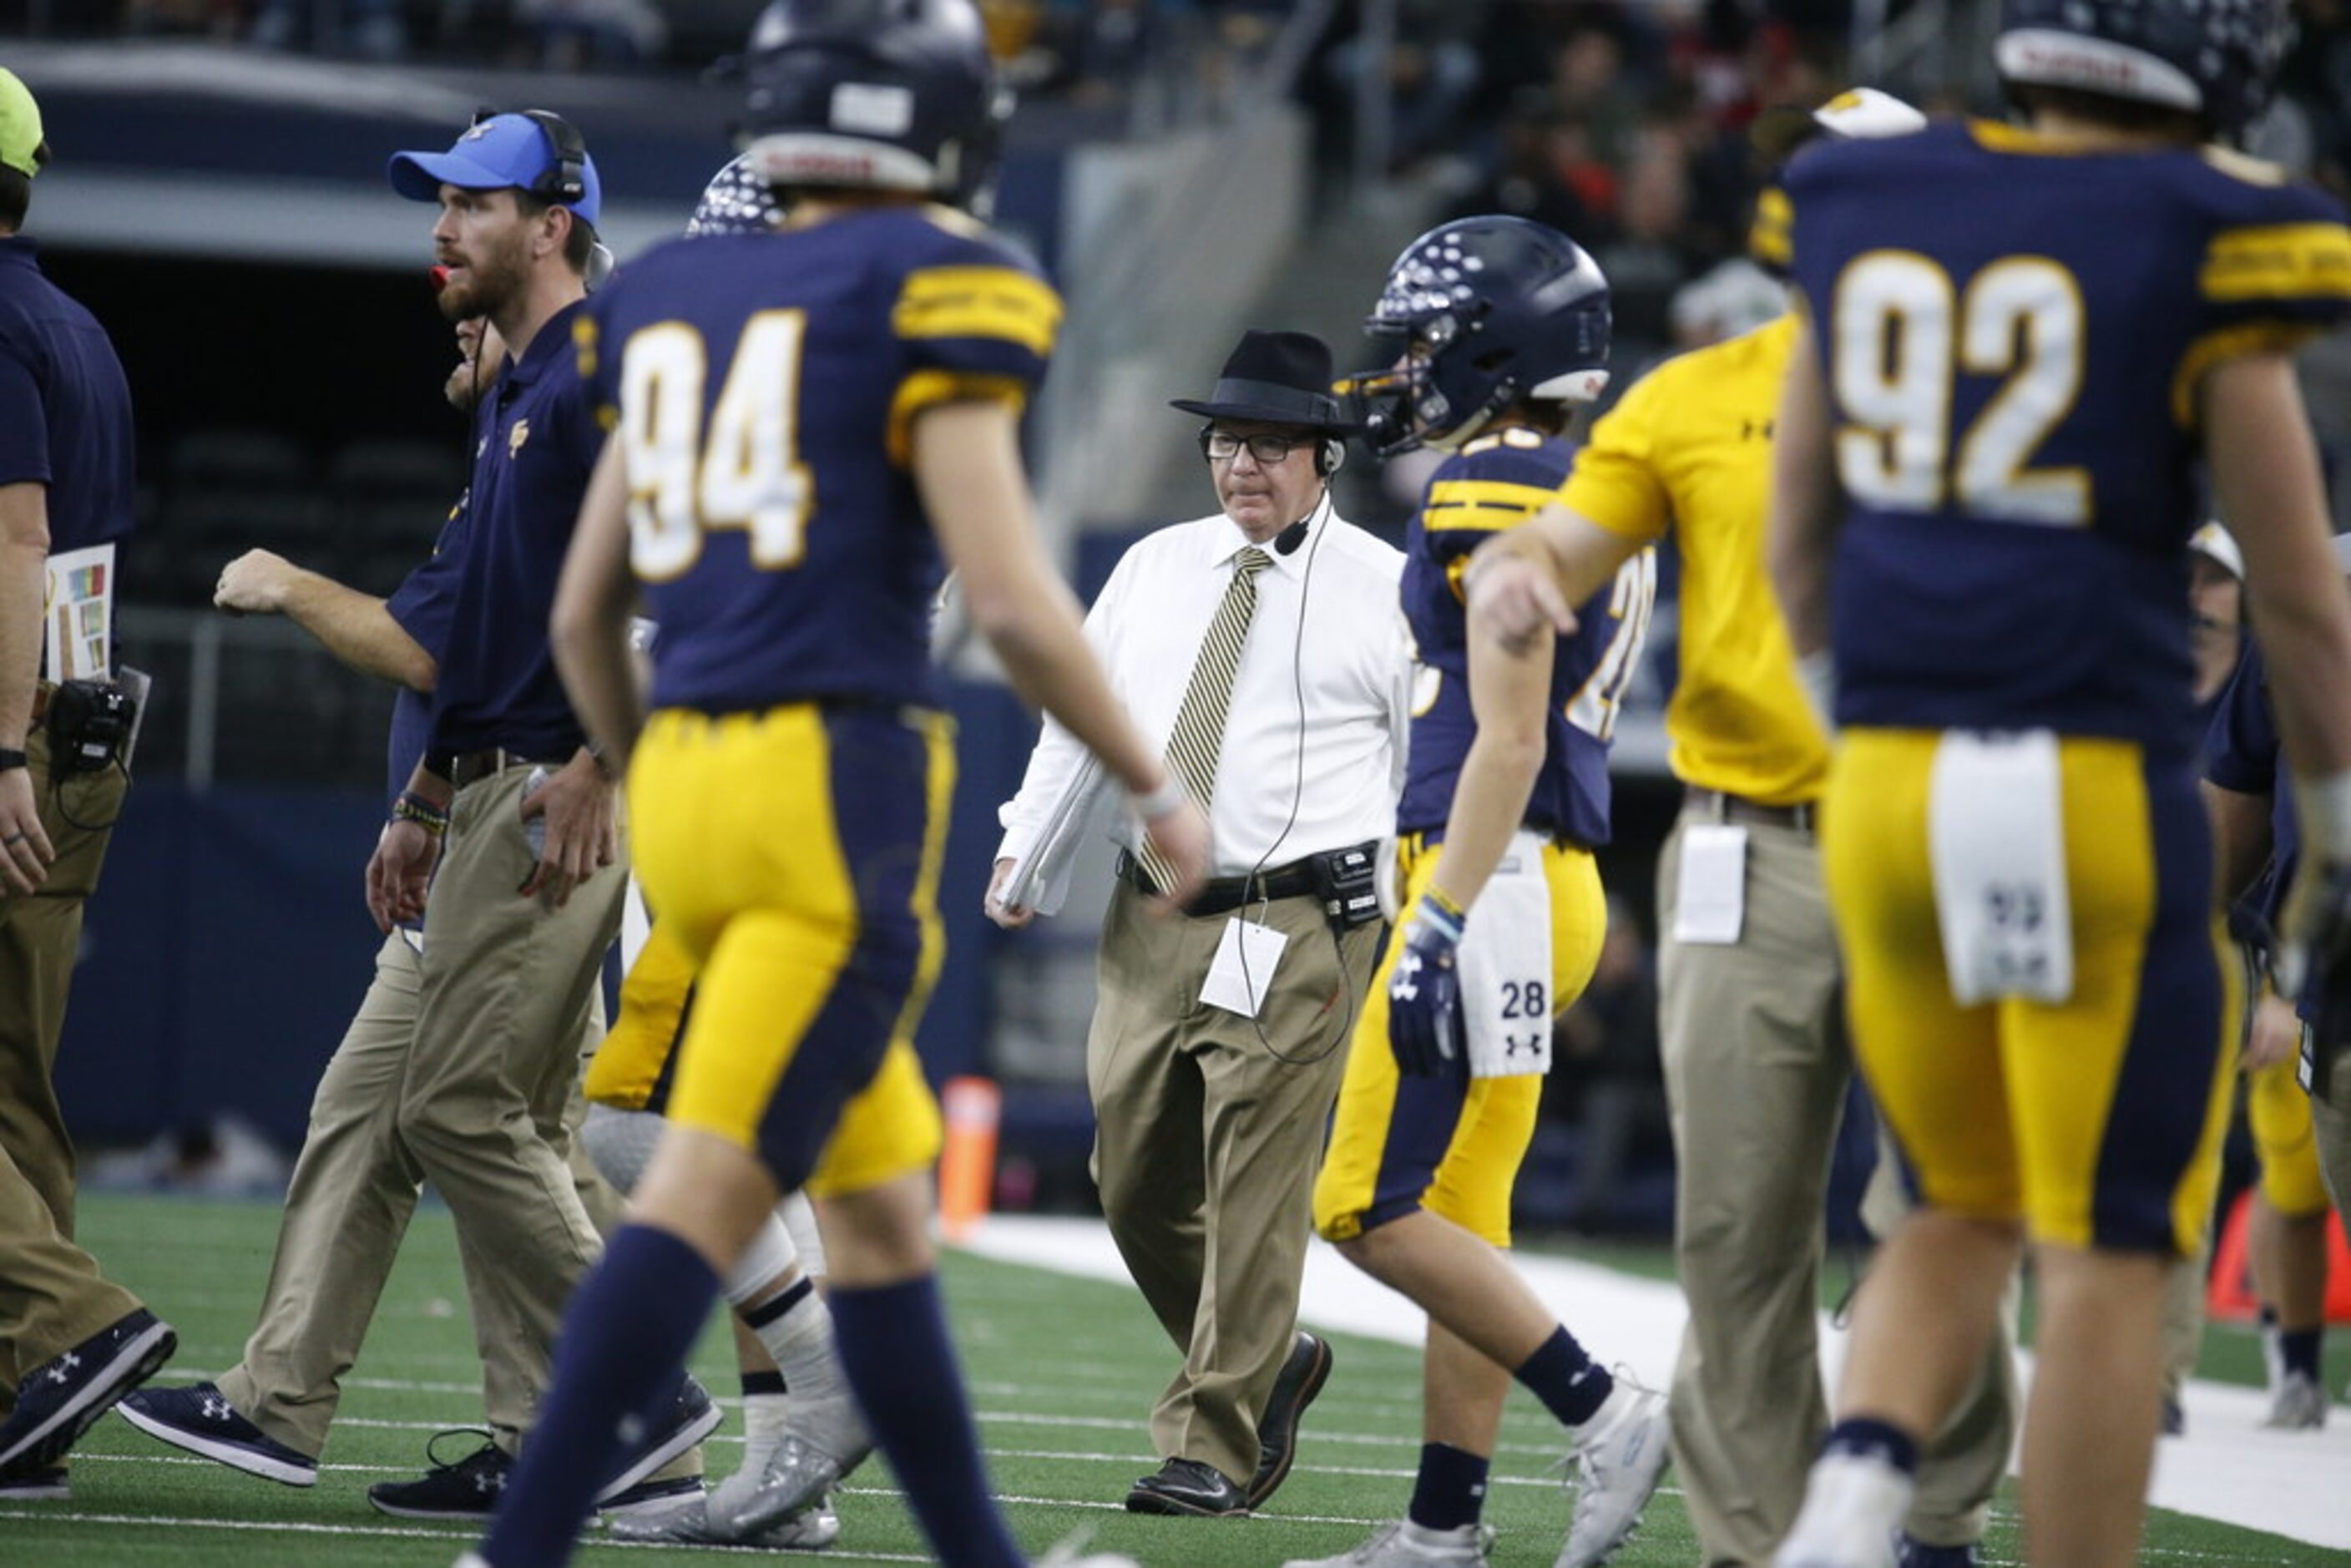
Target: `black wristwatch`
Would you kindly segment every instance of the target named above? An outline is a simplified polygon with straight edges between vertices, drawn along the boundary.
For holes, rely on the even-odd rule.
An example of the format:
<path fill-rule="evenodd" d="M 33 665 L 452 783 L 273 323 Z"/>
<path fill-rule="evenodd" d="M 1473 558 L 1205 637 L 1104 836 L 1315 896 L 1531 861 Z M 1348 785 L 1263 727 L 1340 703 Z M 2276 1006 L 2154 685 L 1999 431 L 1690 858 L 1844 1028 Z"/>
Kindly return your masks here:
<path fill-rule="evenodd" d="M 0 748 L 0 772 L 29 767 L 28 753 L 20 749 Z"/>

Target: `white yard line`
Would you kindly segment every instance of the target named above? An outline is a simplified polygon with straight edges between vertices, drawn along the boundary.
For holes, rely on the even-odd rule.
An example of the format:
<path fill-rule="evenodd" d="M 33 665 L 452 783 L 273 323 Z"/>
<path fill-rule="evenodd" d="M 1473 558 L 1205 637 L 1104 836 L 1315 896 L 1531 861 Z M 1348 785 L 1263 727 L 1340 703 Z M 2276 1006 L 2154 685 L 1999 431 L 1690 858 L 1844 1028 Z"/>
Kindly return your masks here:
<path fill-rule="evenodd" d="M 2160 1444 L 2151 1500 L 2161 1507 L 2333 1548 L 2351 1550 L 2351 1510 L 2344 1501 L 2345 1479 L 2351 1476 L 2351 1411 L 2337 1410 L 2331 1427 L 2318 1433 L 2277 1433 L 2259 1427 L 2268 1402 L 2260 1390 L 2199 1380 L 2184 1394 L 2189 1433 Z M 1667 1381 L 1687 1314 L 1677 1287 L 1572 1260 L 1520 1255 L 1517 1261 L 1535 1290 L 1594 1355 L 1659 1388 Z M 1301 1318 L 1315 1326 L 1409 1344 L 1420 1343 L 1425 1323 L 1419 1309 L 1357 1271 L 1319 1241 L 1310 1250 L 1301 1298 Z M 1124 1285 L 1129 1279 L 1107 1232 L 1099 1221 L 999 1216 L 988 1218 L 964 1245 L 978 1255 Z M 1823 1317 L 1825 1354 L 1833 1364 L 1841 1353 L 1844 1336 Z"/>

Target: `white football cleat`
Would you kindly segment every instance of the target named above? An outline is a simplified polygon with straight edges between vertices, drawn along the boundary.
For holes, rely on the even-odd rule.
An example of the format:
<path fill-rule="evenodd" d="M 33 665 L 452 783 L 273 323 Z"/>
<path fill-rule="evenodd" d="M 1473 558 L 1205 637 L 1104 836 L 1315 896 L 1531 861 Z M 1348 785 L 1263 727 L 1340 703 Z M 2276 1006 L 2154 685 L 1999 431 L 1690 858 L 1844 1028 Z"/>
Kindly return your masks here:
<path fill-rule="evenodd" d="M 1852 1454 L 1832 1454 L 1814 1463 L 1799 1518 L 1772 1560 L 1773 1568 L 1892 1568 L 1896 1562 L 1900 1528 L 1916 1490 L 1914 1479 L 1881 1458 Z"/>
<path fill-rule="evenodd" d="M 1553 1568 L 1595 1568 L 1608 1560 L 1635 1532 L 1644 1508 L 1658 1486 L 1670 1458 L 1668 1406 L 1664 1394 L 1639 1386 L 1619 1374 L 1614 1392 L 1592 1419 L 1574 1430 L 1577 1443 L 1566 1460 L 1574 1471 L 1576 1493 L 1568 1536 Z"/>

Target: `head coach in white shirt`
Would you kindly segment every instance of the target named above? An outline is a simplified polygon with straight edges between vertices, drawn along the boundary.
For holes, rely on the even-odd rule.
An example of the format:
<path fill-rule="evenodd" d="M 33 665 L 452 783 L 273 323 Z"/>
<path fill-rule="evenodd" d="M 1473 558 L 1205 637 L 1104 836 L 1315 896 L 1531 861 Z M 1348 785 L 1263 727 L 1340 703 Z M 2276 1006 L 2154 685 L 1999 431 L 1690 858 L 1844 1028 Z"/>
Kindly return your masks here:
<path fill-rule="evenodd" d="M 1397 597 L 1403 556 L 1333 512 L 1328 480 L 1344 454 L 1328 346 L 1305 333 L 1248 332 L 1207 399 L 1172 405 L 1207 420 L 1196 435 L 1221 511 L 1151 533 L 1123 556 L 1085 622 L 1120 697 L 1207 810 L 1214 837 L 1210 883 L 1180 916 L 1154 918 L 1152 873 L 1131 822 L 1113 829 L 1123 848 L 1099 954 L 1099 1000 L 1087 1044 L 1088 1082 L 1098 1123 L 1093 1169 L 1108 1220 L 1131 1274 L 1185 1359 L 1151 1416 L 1162 1469 L 1135 1482 L 1125 1501 L 1133 1511 L 1222 1516 L 1261 1505 L 1288 1472 L 1298 1416 L 1329 1373 L 1330 1349 L 1295 1326 L 1315 1173 L 1354 1014 L 1371 974 L 1382 925 L 1368 883 L 1379 839 L 1391 832 L 1408 723 L 1410 653 Z M 1027 925 L 1033 911 L 1003 897 L 1081 784 L 1081 748 L 1049 720 L 1005 822 L 987 912 L 1007 928 Z"/>

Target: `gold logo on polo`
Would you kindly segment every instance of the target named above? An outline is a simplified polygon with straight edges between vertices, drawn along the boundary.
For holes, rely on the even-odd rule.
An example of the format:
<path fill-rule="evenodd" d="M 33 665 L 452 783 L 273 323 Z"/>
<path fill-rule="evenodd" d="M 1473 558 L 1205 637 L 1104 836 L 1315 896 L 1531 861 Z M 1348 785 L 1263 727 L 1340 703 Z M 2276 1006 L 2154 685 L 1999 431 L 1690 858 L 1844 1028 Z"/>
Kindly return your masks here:
<path fill-rule="evenodd" d="M 507 444 L 510 461 L 517 456 L 530 436 L 530 425 L 528 418 L 517 422 L 510 431 Z"/>

